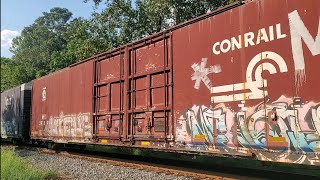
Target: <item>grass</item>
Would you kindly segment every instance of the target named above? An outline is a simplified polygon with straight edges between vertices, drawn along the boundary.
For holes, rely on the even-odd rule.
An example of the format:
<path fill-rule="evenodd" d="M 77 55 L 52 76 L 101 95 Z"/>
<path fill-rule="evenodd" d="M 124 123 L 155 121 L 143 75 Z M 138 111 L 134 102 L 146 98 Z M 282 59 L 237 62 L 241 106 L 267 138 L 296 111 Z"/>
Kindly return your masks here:
<path fill-rule="evenodd" d="M 14 148 L 10 147 L 3 147 L 2 145 L 1 150 L 1 180 L 33 180 L 50 179 L 54 179 L 58 176 L 55 172 L 49 171 L 42 171 L 35 169 L 28 164 L 28 162 L 24 159 L 16 155 L 14 151 Z"/>

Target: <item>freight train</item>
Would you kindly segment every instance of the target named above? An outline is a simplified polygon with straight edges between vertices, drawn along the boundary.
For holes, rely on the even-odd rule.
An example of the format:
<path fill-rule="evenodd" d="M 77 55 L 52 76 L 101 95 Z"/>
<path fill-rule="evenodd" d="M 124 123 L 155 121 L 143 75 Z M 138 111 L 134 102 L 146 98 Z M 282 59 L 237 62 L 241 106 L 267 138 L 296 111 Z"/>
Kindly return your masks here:
<path fill-rule="evenodd" d="M 254 0 L 243 3 L 235 3 L 147 37 L 104 53 L 99 54 L 56 72 L 35 80 L 30 84 L 24 84 L 1 94 L 1 138 L 21 139 L 36 142 L 85 145 L 90 144 L 141 148 L 182 153 L 204 153 L 214 155 L 225 155 L 254 157 L 258 160 L 313 165 L 320 166 L 320 7 L 320 1 L 316 0 L 303 1 L 299 0 L 280 1 L 276 0 Z"/>

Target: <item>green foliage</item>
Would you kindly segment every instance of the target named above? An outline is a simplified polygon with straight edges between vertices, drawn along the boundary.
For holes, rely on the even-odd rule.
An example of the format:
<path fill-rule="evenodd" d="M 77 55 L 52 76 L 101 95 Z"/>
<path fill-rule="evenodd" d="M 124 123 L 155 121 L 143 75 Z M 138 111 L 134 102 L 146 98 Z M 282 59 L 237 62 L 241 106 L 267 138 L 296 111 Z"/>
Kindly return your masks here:
<path fill-rule="evenodd" d="M 70 28 L 66 31 L 65 35 L 68 42 L 67 48 L 67 52 L 66 52 L 68 56 L 73 56 L 77 60 L 81 60 L 103 51 L 105 51 L 112 48 L 111 41 L 112 36 L 112 32 L 108 29 L 103 26 L 103 22 L 101 22 L 96 19 L 86 20 L 81 18 L 77 18 L 71 22 Z"/>
<path fill-rule="evenodd" d="M 34 180 L 47 179 L 51 178 L 52 179 L 57 177 L 56 173 L 49 171 L 41 171 L 33 168 L 29 165 L 27 161 L 16 155 L 13 148 L 7 148 L 1 147 L 1 179 L 6 180 L 17 180 L 15 179 L 24 180 Z"/>
<path fill-rule="evenodd" d="M 175 24 L 179 24 L 180 23 L 201 15 L 214 10 L 222 6 L 224 6 L 236 1 L 238 0 L 173 0 L 171 4 L 170 4 L 173 8 L 173 14 L 172 18 L 174 19 Z"/>
<path fill-rule="evenodd" d="M 1 92 L 3 92 L 5 90 L 20 84 L 22 82 L 19 77 L 20 73 L 19 69 L 21 68 L 13 61 L 9 58 L 1 57 Z"/>
<path fill-rule="evenodd" d="M 167 27 L 168 20 L 172 21 L 169 25 L 177 24 L 193 18 L 206 13 L 206 12 L 211 11 L 239 0 L 135 0 L 137 14 L 130 14 L 133 15 L 141 15 L 142 19 L 140 18 L 141 22 L 145 22 L 145 24 L 149 24 L 148 28 L 152 28 L 151 32 L 156 32 L 160 30 L 159 27 Z M 118 4 L 118 8 L 124 9 L 122 8 L 124 7 L 120 5 L 124 3 L 131 4 L 131 0 L 84 0 L 84 2 L 93 1 L 96 5 L 96 6 L 103 2 L 106 4 L 110 5 L 114 4 Z"/>
<path fill-rule="evenodd" d="M 139 26 L 138 25 L 137 31 L 140 31 L 139 35 L 149 35 L 153 33 L 158 32 L 170 26 L 174 22 L 170 22 L 171 19 L 172 21 L 172 9 L 171 2 L 167 0 L 157 0 L 159 1 L 151 0 L 138 0 L 136 1 Z"/>
<path fill-rule="evenodd" d="M 52 56 L 58 52 L 62 50 L 67 46 L 67 42 L 63 35 L 69 25 L 68 22 L 73 14 L 66 9 L 62 8 L 52 8 L 49 13 L 44 12 L 42 16 L 36 19 L 34 23 L 30 26 L 24 28 L 20 36 L 14 39 L 12 45 L 11 51 L 14 53 L 13 60 L 17 61 L 20 65 L 24 67 L 25 72 L 25 79 L 29 81 L 47 74 L 53 70 L 52 64 L 54 64 Z"/>
<path fill-rule="evenodd" d="M 115 37 L 116 42 L 111 45 L 119 45 L 127 43 L 165 29 L 171 26 L 178 24 L 216 9 L 219 7 L 229 4 L 238 0 L 136 0 L 134 8 L 131 6 L 132 2 L 131 0 L 92 0 L 97 5 L 103 2 L 108 6 L 101 14 L 96 15 L 94 19 L 101 19 L 103 23 L 102 22 L 101 26 L 113 27 L 111 29 L 115 28 L 117 33 Z M 84 0 L 85 3 L 91 0 L 85 0 Z"/>

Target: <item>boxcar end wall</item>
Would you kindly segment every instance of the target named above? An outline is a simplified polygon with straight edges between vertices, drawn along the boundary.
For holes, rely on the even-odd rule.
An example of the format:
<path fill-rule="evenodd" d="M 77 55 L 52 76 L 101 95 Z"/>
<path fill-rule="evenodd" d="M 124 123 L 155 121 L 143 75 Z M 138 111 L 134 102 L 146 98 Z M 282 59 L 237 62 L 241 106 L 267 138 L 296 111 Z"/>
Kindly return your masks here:
<path fill-rule="evenodd" d="M 21 141 L 25 140 L 29 140 L 30 119 L 31 101 L 31 97 L 32 83 L 26 83 L 13 88 L 7 90 L 1 93 L 1 139 L 6 140 Z"/>

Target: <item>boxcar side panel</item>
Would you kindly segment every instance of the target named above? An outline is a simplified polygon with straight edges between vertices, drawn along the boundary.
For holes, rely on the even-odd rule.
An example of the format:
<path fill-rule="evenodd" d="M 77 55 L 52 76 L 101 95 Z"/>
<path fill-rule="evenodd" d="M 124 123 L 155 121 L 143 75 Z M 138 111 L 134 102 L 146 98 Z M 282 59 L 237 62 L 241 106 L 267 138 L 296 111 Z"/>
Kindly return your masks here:
<path fill-rule="evenodd" d="M 320 97 L 319 72 L 320 62 L 320 2 L 315 0 L 304 2 L 297 0 L 286 1 L 270 0 L 251 1 L 242 6 L 173 31 L 174 75 L 174 115 L 176 123 L 175 146 L 193 150 L 227 154 L 253 155 L 262 160 L 320 165 L 320 159 Z"/>
<path fill-rule="evenodd" d="M 92 73 L 92 61 L 88 61 L 69 68 L 67 68 L 34 81 L 34 86 L 33 99 L 34 105 L 32 108 L 32 112 L 31 135 L 33 139 L 50 140 L 50 141 L 67 143 L 68 142 L 87 142 L 91 140 L 92 136 Z"/>

